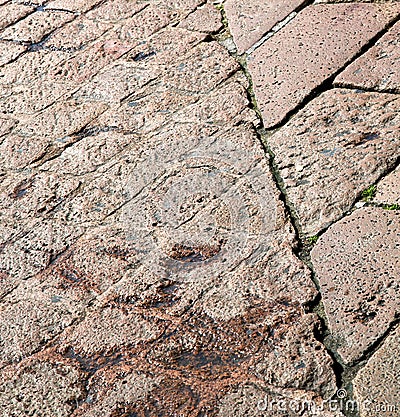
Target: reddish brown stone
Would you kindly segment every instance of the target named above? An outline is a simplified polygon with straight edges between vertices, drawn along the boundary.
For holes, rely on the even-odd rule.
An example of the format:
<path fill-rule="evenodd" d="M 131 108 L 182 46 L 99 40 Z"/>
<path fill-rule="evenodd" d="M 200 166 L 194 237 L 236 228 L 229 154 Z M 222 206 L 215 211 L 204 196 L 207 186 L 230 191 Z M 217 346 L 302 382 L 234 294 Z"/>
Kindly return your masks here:
<path fill-rule="evenodd" d="M 334 225 L 320 238 L 311 255 L 316 275 L 321 287 L 321 292 L 332 340 L 338 352 L 347 363 L 355 361 L 380 337 L 385 333 L 400 312 L 400 290 L 397 277 L 400 273 L 400 238 L 398 233 L 400 225 L 400 213 L 376 208 L 362 208 Z"/>
<path fill-rule="evenodd" d="M 376 194 L 374 200 L 374 202 L 391 205 L 400 204 L 400 168 L 398 167 L 395 171 L 391 173 L 380 181 L 377 186 Z"/>
<path fill-rule="evenodd" d="M 354 381 L 354 391 L 356 399 L 360 405 L 360 417 L 380 417 L 385 415 L 393 417 L 400 417 L 400 383 L 398 377 L 400 370 L 400 365 L 399 361 L 400 353 L 400 328 L 398 328 L 390 334 L 379 349 L 369 360 L 365 367 L 359 371 Z"/>
<path fill-rule="evenodd" d="M 399 22 L 391 29 L 370 49 L 363 55 L 346 68 L 335 80 L 335 84 L 339 86 L 350 86 L 381 91 L 387 91 L 400 92 L 400 74 L 397 69 L 400 61 L 400 22 Z"/>
<path fill-rule="evenodd" d="M 224 4 L 224 8 L 228 20 L 228 24 L 239 53 L 243 53 L 259 40 L 278 23 L 281 21 L 298 7 L 306 2 L 303 0 L 275 0 L 266 2 L 261 0 L 227 0 Z"/>
<path fill-rule="evenodd" d="M 395 164 L 399 150 L 398 131 L 400 123 L 400 99 L 397 95 L 376 93 L 358 92 L 354 90 L 335 89 L 324 93 L 309 104 L 295 116 L 282 128 L 268 138 L 269 145 L 275 156 L 275 161 L 290 203 L 304 234 L 314 235 L 338 219 L 350 209 L 361 192 L 377 181 L 386 170 Z"/>
<path fill-rule="evenodd" d="M 380 31 L 400 13 L 400 7 L 399 3 L 375 4 L 364 4 L 354 3 L 348 4 L 315 5 L 308 7 L 297 15 L 292 21 L 249 56 L 248 61 L 248 67 L 253 79 L 256 98 L 266 127 L 271 127 L 281 122 L 293 110 L 314 90 L 355 56 L 368 41 Z"/>

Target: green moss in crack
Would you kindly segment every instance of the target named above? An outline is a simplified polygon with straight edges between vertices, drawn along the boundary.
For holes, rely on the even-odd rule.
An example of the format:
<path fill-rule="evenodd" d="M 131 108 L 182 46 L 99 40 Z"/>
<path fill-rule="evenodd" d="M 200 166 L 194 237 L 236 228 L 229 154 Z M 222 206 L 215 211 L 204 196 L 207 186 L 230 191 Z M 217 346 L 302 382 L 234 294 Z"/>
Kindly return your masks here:
<path fill-rule="evenodd" d="M 368 202 L 372 200 L 374 197 L 376 193 L 377 187 L 376 189 L 376 185 L 371 185 L 361 193 L 361 195 L 364 201 Z"/>
<path fill-rule="evenodd" d="M 387 204 L 382 207 L 386 210 L 400 210 L 400 205 L 398 204 L 393 204 L 389 205 Z"/>
<path fill-rule="evenodd" d="M 315 235 L 313 236 L 311 236 L 306 239 L 306 243 L 309 245 L 313 245 L 318 241 L 319 237 L 320 236 Z"/>

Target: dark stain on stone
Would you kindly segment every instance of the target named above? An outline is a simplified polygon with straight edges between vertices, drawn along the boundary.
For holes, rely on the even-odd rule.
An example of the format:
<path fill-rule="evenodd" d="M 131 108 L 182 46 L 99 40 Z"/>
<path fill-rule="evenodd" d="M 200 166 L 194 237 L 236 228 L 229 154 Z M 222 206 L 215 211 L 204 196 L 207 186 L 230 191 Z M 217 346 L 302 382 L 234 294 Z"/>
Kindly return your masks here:
<path fill-rule="evenodd" d="M 212 258 L 219 253 L 224 242 L 221 241 L 214 245 L 205 245 L 192 247 L 176 244 L 172 247 L 168 253 L 168 256 L 176 260 L 183 262 L 193 263 L 198 262 L 202 262 Z"/>
<path fill-rule="evenodd" d="M 141 52 L 140 52 L 133 57 L 133 61 L 137 62 L 142 61 L 152 56 L 156 55 L 156 52 L 154 51 L 152 51 L 147 53 Z"/>
<path fill-rule="evenodd" d="M 19 184 L 15 187 L 11 195 L 12 198 L 16 199 L 20 199 L 24 197 L 28 192 L 29 189 L 32 185 L 34 181 L 32 177 L 31 179 L 28 179 L 24 180 Z"/>
<path fill-rule="evenodd" d="M 82 371 L 91 375 L 95 374 L 99 370 L 105 367 L 115 366 L 123 361 L 123 354 L 119 353 L 108 355 L 104 355 L 100 354 L 93 356 L 89 357 L 85 357 L 76 353 L 72 347 L 70 347 L 64 352 L 64 356 L 70 359 L 77 361 Z"/>

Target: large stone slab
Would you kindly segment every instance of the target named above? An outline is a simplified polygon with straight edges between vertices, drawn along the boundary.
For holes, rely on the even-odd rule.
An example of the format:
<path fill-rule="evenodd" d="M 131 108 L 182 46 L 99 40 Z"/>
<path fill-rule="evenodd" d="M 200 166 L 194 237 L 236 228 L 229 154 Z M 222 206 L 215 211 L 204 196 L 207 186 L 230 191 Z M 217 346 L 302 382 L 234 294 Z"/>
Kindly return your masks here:
<path fill-rule="evenodd" d="M 400 239 L 399 234 L 400 212 L 377 208 L 364 208 L 356 211 L 331 227 L 318 241 L 311 254 L 316 276 L 320 284 L 320 289 L 328 321 L 328 326 L 332 334 L 332 341 L 336 346 L 338 352 L 347 364 L 360 358 L 367 349 L 388 330 L 389 326 L 398 315 L 400 308 L 400 289 L 398 279 L 400 272 Z"/>
<path fill-rule="evenodd" d="M 367 43 L 400 13 L 400 5 L 396 3 L 380 4 L 353 3 L 347 4 L 312 5 L 308 7 L 301 12 L 281 30 L 250 55 L 248 59 L 248 68 L 253 79 L 255 95 L 266 127 L 271 127 L 280 123 L 288 114 L 299 106 L 307 96 L 360 52 L 362 47 Z"/>
<path fill-rule="evenodd" d="M 258 41 L 279 22 L 283 20 L 294 10 L 305 2 L 304 0 L 287 0 L 281 1 L 275 0 L 266 2 L 261 0 L 227 0 L 224 4 L 224 9 L 227 17 L 230 30 L 239 53 L 243 53 Z"/>
<path fill-rule="evenodd" d="M 341 217 L 353 204 L 362 191 L 377 181 L 384 172 L 395 164 L 398 155 L 400 144 L 398 133 L 400 122 L 400 99 L 398 95 L 363 92 L 340 89 L 335 89 L 324 93 L 309 104 L 282 128 L 268 138 L 268 143 L 275 156 L 275 162 L 294 213 L 298 219 L 302 233 L 313 235 Z"/>
<path fill-rule="evenodd" d="M 361 417 L 376 417 L 387 416 L 396 417 L 400 416 L 400 385 L 398 377 L 400 370 L 400 328 L 397 328 L 385 341 L 379 349 L 369 360 L 366 366 L 359 371 L 354 381 L 354 389 L 355 397 L 359 405 Z"/>
<path fill-rule="evenodd" d="M 335 80 L 335 85 L 342 86 L 349 86 L 367 89 L 372 89 L 380 91 L 400 92 L 400 75 L 398 69 L 400 58 L 400 21 L 395 26 L 388 31 L 376 44 L 363 55 L 346 68 Z"/>

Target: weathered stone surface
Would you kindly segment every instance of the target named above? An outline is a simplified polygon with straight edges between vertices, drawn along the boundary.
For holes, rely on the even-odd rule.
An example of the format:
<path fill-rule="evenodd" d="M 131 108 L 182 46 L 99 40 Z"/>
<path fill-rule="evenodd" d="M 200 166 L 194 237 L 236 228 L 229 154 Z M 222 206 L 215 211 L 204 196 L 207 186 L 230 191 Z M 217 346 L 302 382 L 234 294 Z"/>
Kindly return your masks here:
<path fill-rule="evenodd" d="M 110 0 L 87 12 L 87 18 L 102 21 L 120 21 L 127 18 L 131 17 L 135 14 L 142 10 L 149 2 L 126 0 Z"/>
<path fill-rule="evenodd" d="M 342 86 L 350 86 L 381 91 L 387 91 L 400 92 L 400 75 L 398 69 L 400 58 L 400 22 L 399 22 L 390 30 L 370 49 L 363 55 L 346 68 L 335 80 L 335 85 Z"/>
<path fill-rule="evenodd" d="M 0 30 L 6 27 L 20 19 L 33 12 L 34 8 L 32 7 L 20 4 L 15 4 L 12 2 L 8 2 L 7 4 L 2 6 L 0 12 Z M 0 33 L 0 38 L 4 37 L 3 33 Z"/>
<path fill-rule="evenodd" d="M 9 27 L 0 33 L 0 38 L 7 40 L 22 41 L 36 43 L 42 40 L 44 36 L 50 33 L 55 29 L 68 21 L 73 20 L 74 16 L 72 13 L 61 12 L 54 11 L 50 12 L 44 11 L 36 11 L 28 16 L 24 19 Z"/>
<path fill-rule="evenodd" d="M 361 192 L 377 181 L 386 170 L 396 162 L 400 144 L 397 132 L 400 124 L 399 99 L 398 95 L 361 92 L 351 90 L 335 89 L 324 93 L 309 104 L 281 129 L 268 138 L 269 145 L 275 155 L 275 163 L 278 168 L 289 200 L 299 221 L 303 233 L 313 235 L 341 217 L 352 205 Z"/>
<path fill-rule="evenodd" d="M 49 39 L 45 42 L 44 47 L 45 50 L 56 51 L 75 52 L 87 47 L 89 43 L 102 36 L 112 25 L 102 22 L 94 21 L 89 19 L 83 14 L 61 28 L 55 31 Z"/>
<path fill-rule="evenodd" d="M 360 51 L 362 47 L 400 13 L 400 7 L 399 3 L 377 4 L 365 4 L 353 3 L 349 4 L 312 5 L 308 7 L 298 14 L 292 21 L 249 56 L 248 61 L 248 67 L 253 79 L 256 98 L 266 127 L 270 127 L 280 123 L 293 110 L 315 89 L 347 63 Z"/>
<path fill-rule="evenodd" d="M 247 97 L 248 82 L 235 59 L 206 33 L 220 29 L 219 12 L 201 0 L 164 0 L 128 2 L 104 1 L 97 10 L 94 3 L 56 1 L 33 13 L 73 15 L 74 22 L 60 22 L 50 37 L 0 70 L 2 112 L 0 127 L 0 363 L 9 374 L 1 374 L 0 391 L 6 398 L 8 415 L 39 414 L 48 417 L 145 415 L 149 414 L 216 415 L 225 397 L 247 381 L 276 392 L 285 391 L 286 397 L 329 398 L 336 389 L 331 359 L 315 335 L 319 330 L 319 317 L 305 312 L 318 295 L 307 268 L 295 255 L 296 238 L 254 127 L 258 121 Z M 49 385 L 37 389 L 33 381 L 43 386 L 42 374 Z M 53 369 L 59 370 L 61 379 L 53 378 Z"/>
<path fill-rule="evenodd" d="M 0 325 L 1 331 L 0 342 L 1 348 L 0 367 L 19 361 L 31 355 L 39 349 L 77 319 L 92 298 L 89 294 L 82 291 L 79 295 L 62 287 L 61 280 L 43 280 L 32 279 L 21 284 L 10 294 L 3 299 L 0 308 Z"/>
<path fill-rule="evenodd" d="M 298 7 L 306 2 L 303 0 L 275 0 L 267 2 L 260 0 L 227 0 L 224 4 L 224 8 L 228 20 L 228 24 L 239 53 L 243 53 L 259 40 L 278 23 L 283 20 Z"/>
<path fill-rule="evenodd" d="M 92 8 L 96 5 L 102 2 L 102 0 L 53 0 L 46 3 L 46 9 L 58 9 L 71 11 L 76 12 L 80 12 L 82 13 L 87 11 Z"/>
<path fill-rule="evenodd" d="M 377 339 L 383 335 L 397 316 L 400 308 L 400 290 L 397 278 L 400 272 L 400 239 L 399 234 L 400 212 L 376 208 L 364 208 L 356 211 L 331 227 L 319 240 L 311 254 L 317 278 L 320 282 L 322 298 L 332 334 L 332 340 L 337 346 L 337 350 L 346 362 L 351 362 L 359 358 Z"/>
<path fill-rule="evenodd" d="M 90 381 L 88 388 L 88 400 L 74 413 L 74 417 L 78 417 L 82 416 L 89 417 L 99 417 L 113 415 L 113 411 L 121 413 L 130 408 L 128 404 L 136 404 L 143 401 L 153 389 L 164 382 L 159 378 L 155 378 L 136 371 L 127 367 L 120 367 L 115 370 L 109 368 L 101 369 L 105 365 L 101 362 L 97 365 L 100 369 Z M 118 358 L 109 358 L 111 363 L 114 361 L 118 363 Z M 96 361 L 93 365 L 96 366 Z M 105 364 L 107 367 L 107 360 Z"/>
<path fill-rule="evenodd" d="M 385 341 L 382 346 L 370 359 L 365 367 L 359 371 L 354 381 L 354 390 L 355 396 L 361 405 L 360 410 L 361 417 L 377 417 L 386 416 L 396 417 L 400 416 L 400 384 L 398 376 L 400 371 L 400 328 L 397 328 Z"/>
<path fill-rule="evenodd" d="M 209 33 L 216 32 L 223 27 L 220 13 L 211 3 L 207 3 L 200 7 L 192 13 L 184 20 L 179 24 L 179 27 L 194 31 Z"/>
<path fill-rule="evenodd" d="M 85 390 L 82 378 L 82 373 L 72 366 L 69 360 L 51 355 L 39 355 L 16 366 L 9 366 L 1 371 L 1 379 L 0 400 L 3 405 L 2 412 L 4 416 L 18 416 L 39 415 L 48 417 L 53 416 L 66 417 L 70 416 L 77 404 L 85 396 Z"/>
<path fill-rule="evenodd" d="M 396 204 L 400 204 L 400 168 L 398 167 L 395 171 L 391 173 L 380 181 L 377 186 L 377 189 L 375 197 L 373 201 L 378 203 L 391 205 Z"/>
<path fill-rule="evenodd" d="M 315 416 L 339 417 L 344 415 L 339 411 L 335 411 L 338 404 L 332 404 L 331 408 L 327 403 L 323 405 L 323 399 L 312 393 L 304 391 L 290 390 L 272 390 L 268 387 L 257 386 L 249 383 L 247 384 L 241 384 L 230 392 L 220 400 L 218 417 L 233 417 L 262 416 L 267 415 L 273 417 L 294 417 L 300 414 L 306 417 Z"/>
<path fill-rule="evenodd" d="M 3 93 L 3 85 L 8 86 L 9 89 L 19 84 L 28 85 L 31 83 L 36 83 L 37 88 L 39 83 L 43 84 L 48 83 L 51 71 L 63 61 L 69 58 L 71 54 L 64 51 L 49 51 L 44 49 L 24 54 L 17 60 L 1 68 L 0 69 L 0 83 L 2 87 L 0 91 L 0 96 L 5 97 L 7 93 Z"/>
<path fill-rule="evenodd" d="M 2 88 L 2 97 L 0 99 L 0 111 L 4 114 L 19 114 L 30 115 L 40 111 L 52 104 L 58 99 L 75 88 L 77 88 L 77 84 L 73 83 L 61 83 L 43 84 L 36 82 L 24 84 L 7 85 Z"/>
<path fill-rule="evenodd" d="M 0 66 L 2 66 L 8 63 L 16 58 L 23 53 L 26 49 L 24 46 L 9 42 L 0 42 Z"/>

